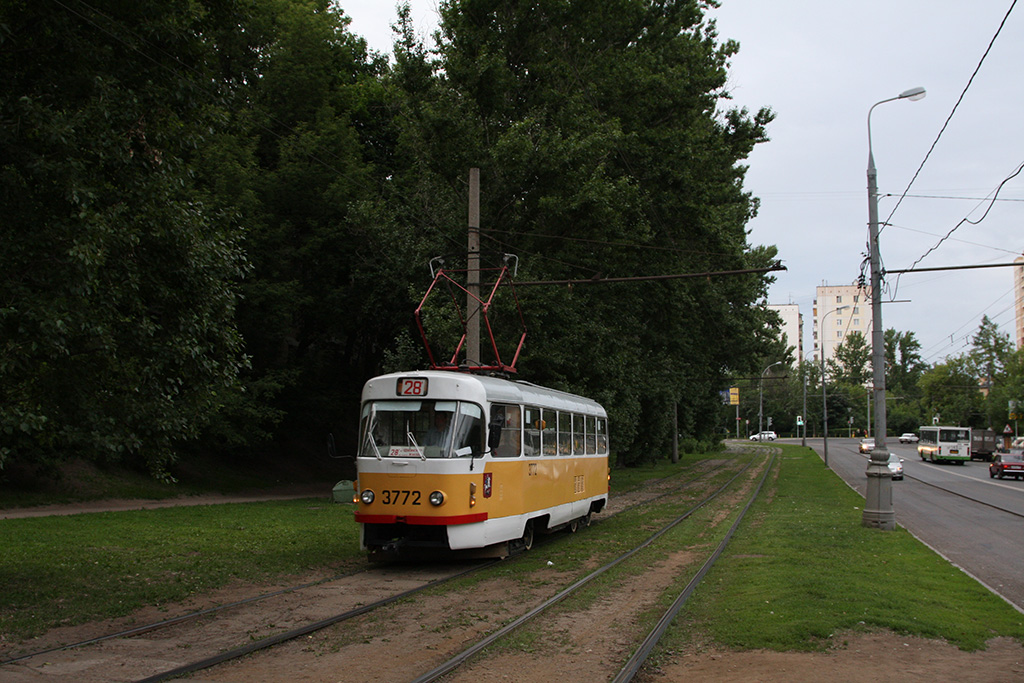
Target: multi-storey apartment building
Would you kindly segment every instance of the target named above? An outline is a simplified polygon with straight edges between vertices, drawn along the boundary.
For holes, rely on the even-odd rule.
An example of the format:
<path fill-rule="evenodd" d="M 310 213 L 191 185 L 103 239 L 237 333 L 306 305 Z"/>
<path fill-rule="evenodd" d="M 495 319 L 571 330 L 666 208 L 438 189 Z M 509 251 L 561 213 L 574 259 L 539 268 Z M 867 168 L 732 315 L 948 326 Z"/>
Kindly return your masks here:
<path fill-rule="evenodd" d="M 872 319 L 871 302 L 871 288 L 855 285 L 833 286 L 824 285 L 816 288 L 816 295 L 813 312 L 814 325 L 813 340 L 814 360 L 819 363 L 823 353 L 826 360 L 834 356 L 836 347 L 852 332 L 862 333 L 869 346 L 871 342 Z"/>
<path fill-rule="evenodd" d="M 783 304 L 779 305 L 767 305 L 768 309 L 776 311 L 782 319 L 781 336 L 785 345 L 794 347 L 794 363 L 798 363 L 803 357 L 804 350 L 803 341 L 803 322 L 798 304 Z"/>
<path fill-rule="evenodd" d="M 1017 349 L 1024 348 L 1024 256 L 1019 256 L 1014 261 L 1015 264 L 1022 264 L 1014 266 L 1014 299 L 1015 321 L 1015 332 L 1014 339 Z"/>

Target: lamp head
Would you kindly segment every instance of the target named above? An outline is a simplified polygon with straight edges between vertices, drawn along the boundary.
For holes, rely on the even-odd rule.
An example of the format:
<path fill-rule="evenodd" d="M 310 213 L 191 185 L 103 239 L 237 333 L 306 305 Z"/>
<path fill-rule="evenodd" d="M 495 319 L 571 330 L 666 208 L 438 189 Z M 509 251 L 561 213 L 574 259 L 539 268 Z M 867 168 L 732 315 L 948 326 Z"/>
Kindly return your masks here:
<path fill-rule="evenodd" d="M 916 101 L 922 99 L 926 96 L 926 91 L 924 87 L 919 86 L 907 90 L 901 93 L 898 97 L 900 99 L 908 99 L 912 101 Z"/>

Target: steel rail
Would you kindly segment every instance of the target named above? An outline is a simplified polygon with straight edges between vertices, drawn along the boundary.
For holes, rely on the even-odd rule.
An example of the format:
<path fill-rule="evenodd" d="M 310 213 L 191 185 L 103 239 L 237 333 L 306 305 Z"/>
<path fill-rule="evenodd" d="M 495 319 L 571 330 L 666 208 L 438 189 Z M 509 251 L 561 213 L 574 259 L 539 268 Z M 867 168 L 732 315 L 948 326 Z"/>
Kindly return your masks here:
<path fill-rule="evenodd" d="M 346 620 L 461 576 L 490 567 L 495 562 L 488 562 L 410 590 L 287 632 L 255 641 L 220 654 L 142 679 L 140 682 L 160 681 L 198 671 L 307 634 Z M 171 618 L 76 642 L 32 652 L 0 661 L 0 666 L 20 662 L 51 653 L 85 647 L 110 640 L 135 636 L 165 628 L 235 607 L 239 607 L 266 599 L 312 587 L 373 570 L 369 568 L 274 591 L 181 615 Z M 728 464 L 727 460 L 710 469 L 680 483 L 679 488 L 627 507 L 610 515 L 606 519 L 660 499 L 716 473 Z M 659 482 L 670 480 L 685 474 L 688 469 L 654 481 Z"/>
<path fill-rule="evenodd" d="M 434 669 L 414 679 L 413 683 L 431 683 L 450 673 L 484 649 L 525 623 L 531 620 L 553 606 L 559 603 L 595 579 L 649 546 L 680 523 L 724 492 L 732 483 L 752 466 L 752 461 L 738 472 L 727 482 L 696 505 L 650 536 L 645 541 L 566 588 L 554 596 L 495 632 L 487 636 Z"/>
<path fill-rule="evenodd" d="M 626 683 L 632 680 L 646 661 L 653 649 L 667 630 L 683 606 L 725 549 L 751 506 L 757 498 L 774 463 L 774 454 L 755 490 L 721 542 L 654 627 L 616 677 L 612 679 L 612 683 Z"/>

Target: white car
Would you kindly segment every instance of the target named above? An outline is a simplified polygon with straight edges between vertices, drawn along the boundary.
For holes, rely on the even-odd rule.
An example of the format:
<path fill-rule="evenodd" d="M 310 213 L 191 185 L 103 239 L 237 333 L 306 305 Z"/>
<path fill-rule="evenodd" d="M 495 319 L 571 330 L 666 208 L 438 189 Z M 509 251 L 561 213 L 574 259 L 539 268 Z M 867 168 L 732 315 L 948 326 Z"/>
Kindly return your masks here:
<path fill-rule="evenodd" d="M 899 443 L 916 443 L 919 441 L 919 437 L 913 433 L 902 433 L 898 439 Z"/>
<path fill-rule="evenodd" d="M 887 462 L 887 466 L 891 473 L 891 478 L 894 480 L 902 480 L 904 476 L 903 473 L 903 459 L 894 454 L 890 454 Z"/>
<path fill-rule="evenodd" d="M 774 431 L 763 431 L 756 434 L 751 435 L 750 440 L 753 441 L 773 441 L 778 437 Z"/>

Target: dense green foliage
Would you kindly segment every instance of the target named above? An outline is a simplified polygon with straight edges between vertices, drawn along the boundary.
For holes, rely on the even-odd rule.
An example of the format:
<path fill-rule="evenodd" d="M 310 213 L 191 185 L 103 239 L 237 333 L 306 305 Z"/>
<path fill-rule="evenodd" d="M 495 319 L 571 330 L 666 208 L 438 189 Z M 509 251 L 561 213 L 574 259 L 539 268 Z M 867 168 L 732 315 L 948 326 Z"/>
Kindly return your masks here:
<path fill-rule="evenodd" d="M 1011 415 L 1024 413 L 1024 352 L 1014 349 L 1008 337 L 986 316 L 982 320 L 967 352 L 930 365 L 921 358 L 921 346 L 912 332 L 885 330 L 887 435 L 916 431 L 919 426 L 937 421 L 942 424 L 994 429 L 1001 433 L 1014 419 Z M 859 334 L 850 334 L 837 349 L 835 359 L 826 362 L 829 433 L 840 435 L 860 435 L 873 429 L 874 412 L 871 382 L 870 348 Z M 764 383 L 765 414 L 773 416 L 775 430 L 787 436 L 798 434 L 794 417 L 803 414 L 808 420 L 808 436 L 820 435 L 822 410 L 820 371 L 816 365 L 806 362 L 787 373 L 771 372 Z M 755 430 L 757 415 L 757 382 L 740 382 L 742 403 L 740 414 L 751 422 L 750 432 Z M 734 408 L 719 410 L 723 423 L 731 424 Z M 804 408 L 801 372 L 807 376 L 807 402 Z"/>
<path fill-rule="evenodd" d="M 0 65 L 5 81 L 0 94 L 0 203 L 5 207 L 0 268 L 0 463 L 13 454 L 43 462 L 75 450 L 100 460 L 116 460 L 133 453 L 158 475 L 164 472 L 176 441 L 197 437 L 205 416 L 219 409 L 245 361 L 234 320 L 237 283 L 247 266 L 238 230 L 226 213 L 204 205 L 195 190 L 191 161 L 218 120 L 220 105 L 247 78 L 244 37 L 239 35 L 235 3 L 156 2 L 80 4 L 62 5 L 15 0 L 0 7 Z"/>
<path fill-rule="evenodd" d="M 181 447 L 225 454 L 265 451 L 321 458 L 324 433 L 335 430 L 348 450 L 361 382 L 382 370 L 423 367 L 410 316 L 429 281 L 428 260 L 439 255 L 464 268 L 467 169 L 481 168 L 485 266 L 505 252 L 519 256 L 519 281 L 582 280 L 769 268 L 775 248 L 749 246 L 744 228 L 758 204 L 743 188 L 744 162 L 773 116 L 728 107 L 727 68 L 737 44 L 719 40 L 702 0 L 449 0 L 440 4 L 441 24 L 436 52 L 419 44 L 407 8 L 400 8 L 393 62 L 369 51 L 331 0 L 156 0 L 42 3 L 14 0 L 0 6 L 0 62 L 6 77 L 0 96 L 0 193 L 5 207 L 4 248 L 0 256 L 0 463 L 49 464 L 69 455 L 134 463 L 166 478 Z M 700 440 L 719 433 L 717 397 L 729 374 L 749 372 L 770 345 L 770 316 L 762 306 L 769 277 L 757 274 L 520 289 L 530 335 L 519 365 L 522 378 L 595 396 L 610 411 L 619 463 L 634 464 L 667 451 L 675 404 L 682 434 Z"/>

